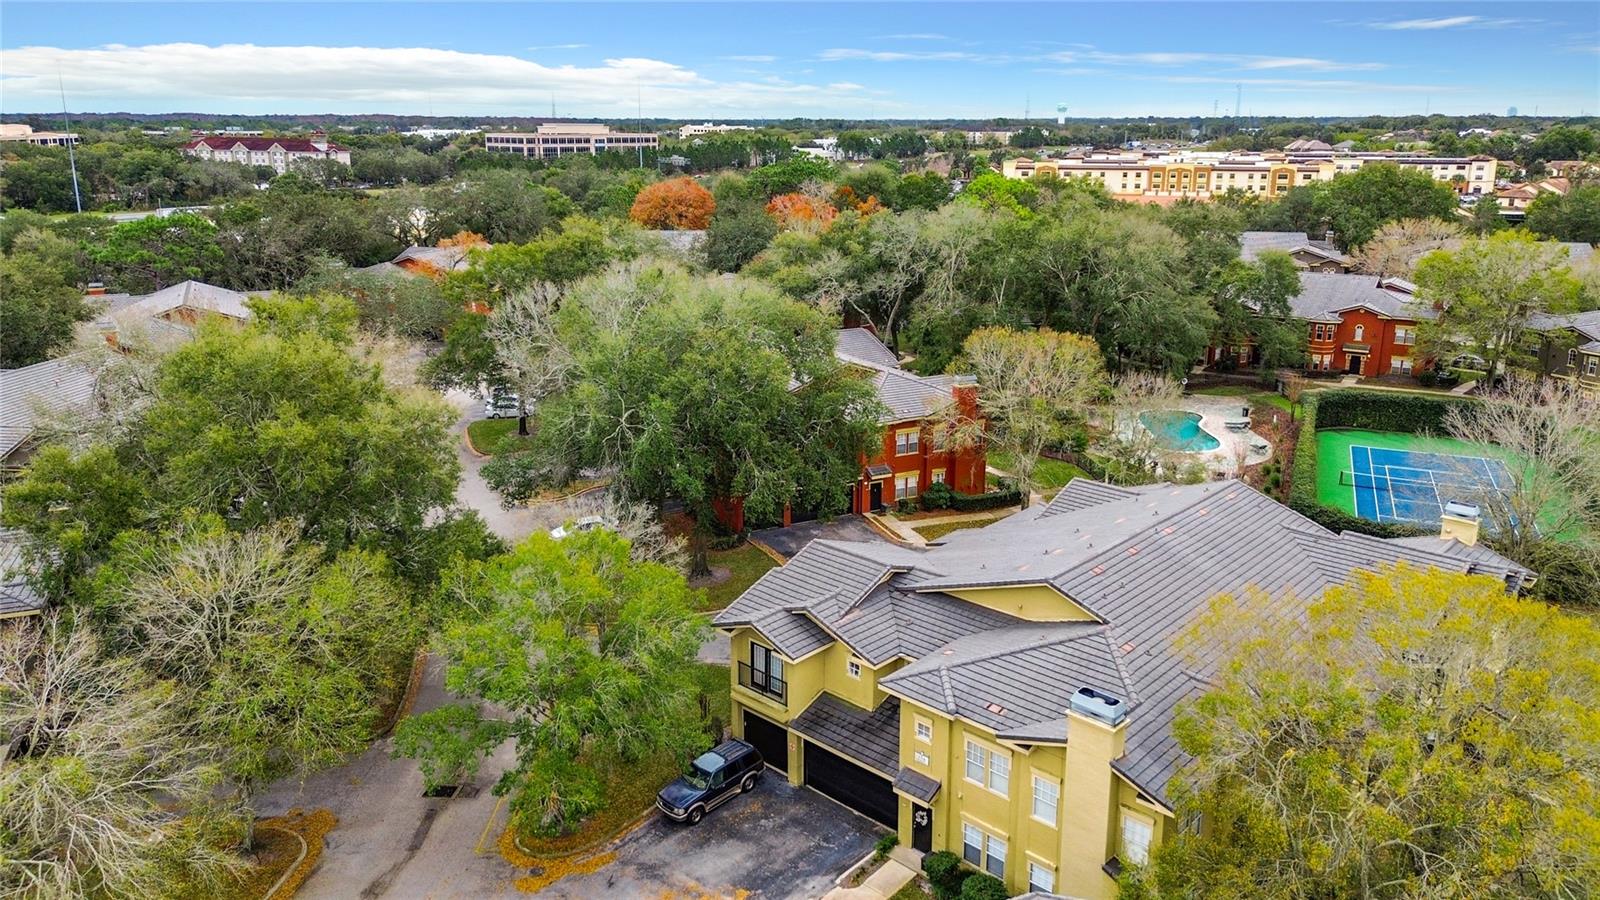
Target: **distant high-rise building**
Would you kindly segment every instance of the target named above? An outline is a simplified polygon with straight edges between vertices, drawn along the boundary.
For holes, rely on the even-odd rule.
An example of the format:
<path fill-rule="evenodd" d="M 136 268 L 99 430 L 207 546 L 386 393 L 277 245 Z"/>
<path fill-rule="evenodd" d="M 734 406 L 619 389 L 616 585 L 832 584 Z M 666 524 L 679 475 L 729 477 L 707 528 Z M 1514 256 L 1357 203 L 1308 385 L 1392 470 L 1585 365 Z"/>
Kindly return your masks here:
<path fill-rule="evenodd" d="M 1508 107 L 1506 115 L 1509 117 L 1514 117 L 1518 115 L 1518 108 L 1515 106 Z"/>

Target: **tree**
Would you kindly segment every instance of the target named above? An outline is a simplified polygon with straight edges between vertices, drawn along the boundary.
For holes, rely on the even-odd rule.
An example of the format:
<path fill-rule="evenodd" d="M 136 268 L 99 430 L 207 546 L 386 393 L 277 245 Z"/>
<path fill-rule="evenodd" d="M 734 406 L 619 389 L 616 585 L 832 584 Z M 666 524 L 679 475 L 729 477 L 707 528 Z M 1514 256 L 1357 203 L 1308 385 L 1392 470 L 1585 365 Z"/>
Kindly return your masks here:
<path fill-rule="evenodd" d="M 106 271 L 109 283 L 117 289 L 137 294 L 150 293 L 186 280 L 211 280 L 219 271 L 224 259 L 223 249 L 217 241 L 217 227 L 205 218 L 189 213 L 179 213 L 164 217 L 151 216 L 118 225 L 107 234 L 104 244 L 92 252 L 93 260 Z"/>
<path fill-rule="evenodd" d="M 1459 250 L 1438 250 L 1424 257 L 1416 266 L 1417 300 L 1440 311 L 1436 318 L 1424 321 L 1419 331 L 1419 345 L 1434 359 L 1450 359 L 1463 347 L 1485 359 L 1491 374 L 1499 373 L 1502 362 L 1519 362 L 1530 317 L 1541 312 L 1562 313 L 1576 306 L 1581 288 L 1565 264 L 1567 249 L 1557 244 L 1537 241 L 1525 232 L 1507 231 L 1463 243 Z"/>
<path fill-rule="evenodd" d="M 216 516 L 185 520 L 170 538 L 131 534 L 97 576 L 98 613 L 111 640 L 153 674 L 187 688 L 184 716 L 203 741 L 215 747 L 222 772 L 243 801 L 269 782 L 292 773 L 307 774 L 362 748 L 370 738 L 382 704 L 402 689 L 424 619 L 411 605 L 382 555 L 352 550 L 325 562 L 321 547 L 297 543 L 297 525 L 287 522 L 231 534 Z"/>
<path fill-rule="evenodd" d="M 474 172 L 452 184 L 441 184 L 432 188 L 432 210 L 439 220 L 439 233 L 448 235 L 465 230 L 479 234 L 494 244 L 528 242 L 577 211 L 572 201 L 555 189 L 532 183 L 524 173 L 504 170 L 484 170 Z"/>
<path fill-rule="evenodd" d="M 1595 591 L 1600 582 L 1600 465 L 1600 408 L 1566 386 L 1516 378 L 1500 390 L 1480 394 L 1480 403 L 1450 408 L 1443 423 L 1450 435 L 1478 446 L 1495 447 L 1508 462 L 1493 488 L 1463 489 L 1463 498 L 1477 503 L 1487 519 L 1490 543 L 1503 554 L 1542 574 L 1535 589 L 1548 600 L 1590 604 L 1600 600 Z M 1463 477 L 1464 484 L 1481 484 L 1480 479 Z"/>
<path fill-rule="evenodd" d="M 949 179 L 934 172 L 926 172 L 921 174 L 910 174 L 903 177 L 892 194 L 891 207 L 898 211 L 912 209 L 935 210 L 948 201 L 951 194 L 951 185 Z"/>
<path fill-rule="evenodd" d="M 723 205 L 711 218 L 703 246 L 707 264 L 713 269 L 723 272 L 736 272 L 768 246 L 779 230 L 777 224 L 757 203 L 741 202 L 733 206 Z"/>
<path fill-rule="evenodd" d="M 1075 416 L 1081 418 L 1106 382 L 1100 348 L 1086 336 L 1042 329 L 1031 333 L 993 327 L 976 330 L 965 341 L 959 369 L 975 375 L 978 386 L 977 417 L 952 404 L 934 428 L 935 445 L 946 447 L 971 447 L 982 443 L 1011 457 L 1023 508 L 1030 504 L 1034 483 L 1033 474 L 1041 451 L 1062 436 L 1063 427 Z"/>
<path fill-rule="evenodd" d="M 1453 223 L 1435 219 L 1405 219 L 1386 223 L 1375 232 L 1373 237 L 1354 253 L 1354 261 L 1360 270 L 1369 274 L 1410 278 L 1417 263 L 1425 254 L 1434 250 L 1450 248 L 1458 244 L 1462 236 L 1460 229 Z M 1488 206 L 1494 208 L 1492 201 Z"/>
<path fill-rule="evenodd" d="M 1576 184 L 1567 194 L 1545 193 L 1536 198 L 1527 208 L 1526 227 L 1537 235 L 1555 240 L 1593 244 L 1600 243 L 1600 183 Z"/>
<path fill-rule="evenodd" d="M 36 453 L 22 475 L 5 487 L 0 521 L 27 534 L 25 549 L 35 575 L 35 585 L 46 598 L 67 597 L 79 578 L 105 557 L 118 533 L 144 524 L 149 519 L 147 486 L 143 474 L 124 464 L 109 445 L 97 443 L 78 453 L 58 444 L 44 446 Z"/>
<path fill-rule="evenodd" d="M 91 312 L 79 287 L 70 282 L 72 250 L 65 240 L 49 232 L 35 230 L 22 233 L 15 239 L 13 247 L 0 261 L 0 293 L 5 299 L 0 305 L 0 368 L 18 368 L 42 361 L 72 342 L 75 324 L 90 317 Z"/>
<path fill-rule="evenodd" d="M 835 172 L 834 166 L 826 161 L 806 156 L 797 156 L 754 169 L 748 174 L 748 182 L 766 198 L 799 191 L 804 184 L 815 181 L 820 182 L 832 180 Z"/>
<path fill-rule="evenodd" d="M 773 197 L 766 206 L 766 213 L 774 219 L 782 229 L 813 231 L 827 228 L 838 215 L 838 210 L 827 202 L 803 193 L 793 192 Z"/>
<path fill-rule="evenodd" d="M 629 212 L 630 219 L 645 228 L 681 230 L 702 230 L 707 228 L 717 205 L 710 191 L 691 178 L 683 177 L 650 185 L 639 192 Z"/>
<path fill-rule="evenodd" d="M 1268 251 L 1252 262 L 1234 261 L 1221 271 L 1216 280 L 1216 306 L 1218 321 L 1215 343 L 1223 347 L 1241 346 L 1252 340 L 1260 355 L 1262 371 L 1303 364 L 1305 324 L 1292 316 L 1290 302 L 1301 290 L 1299 275 L 1293 260 L 1287 253 Z"/>
<path fill-rule="evenodd" d="M 1426 171 L 1385 163 L 1363 165 L 1353 172 L 1338 175 L 1330 181 L 1315 185 L 1315 209 L 1333 230 L 1333 239 L 1341 249 L 1348 251 L 1366 244 L 1383 223 L 1400 219 L 1448 218 L 1453 215 L 1457 205 L 1456 194 L 1447 184 L 1437 181 Z"/>
<path fill-rule="evenodd" d="M 183 714 L 181 692 L 141 670 L 131 659 L 108 657 L 89 628 L 70 629 L 52 613 L 34 621 L 19 620 L 0 630 L 0 754 L 0 891 L 12 897 L 90 897 L 136 898 L 169 895 L 179 883 L 215 889 L 221 876 L 239 869 L 242 861 L 225 849 L 240 822 L 237 810 L 212 799 L 219 773 L 207 761 L 210 745 L 198 739 Z"/>
<path fill-rule="evenodd" d="M 573 363 L 566 347 L 556 331 L 555 317 L 561 294 L 554 285 L 544 284 L 511 296 L 491 312 L 484 335 L 493 347 L 498 371 L 506 384 L 516 392 L 519 404 L 518 435 L 528 436 L 528 415 L 532 405 L 561 388 Z"/>
<path fill-rule="evenodd" d="M 537 532 L 505 556 L 456 568 L 449 584 L 471 613 L 451 621 L 440 639 L 447 690 L 474 703 L 449 705 L 405 719 L 396 737 L 397 754 L 420 759 L 427 784 L 448 783 L 475 771 L 480 760 L 507 739 L 516 743 L 515 761 L 494 786 L 495 793 L 509 796 L 512 821 L 523 830 L 545 834 L 566 832 L 602 804 L 601 774 L 609 765 L 625 765 L 662 754 L 685 755 L 702 741 L 691 666 L 707 628 L 694 611 L 694 597 L 680 573 L 657 563 L 632 561 L 628 541 L 601 528 L 556 540 Z"/>
<path fill-rule="evenodd" d="M 1469 232 L 1477 236 L 1482 237 L 1507 228 L 1509 224 L 1501 214 L 1498 202 L 1493 197 L 1485 197 L 1475 204 L 1466 227 Z"/>
<path fill-rule="evenodd" d="M 1152 430 L 1144 425 L 1142 414 L 1174 409 L 1181 398 L 1182 388 L 1176 381 L 1160 373 L 1144 372 L 1124 372 L 1114 377 L 1108 402 L 1097 412 L 1105 419 L 1099 448 L 1105 459 L 1106 480 L 1116 484 L 1135 485 L 1149 483 L 1157 479 L 1163 464 L 1171 460 L 1174 454 L 1162 447 Z"/>
<path fill-rule="evenodd" d="M 1350 584 L 1329 589 L 1311 608 L 1259 594 L 1219 599 L 1189 635 L 1196 661 L 1225 654 L 1204 696 L 1180 709 L 1173 732 L 1192 760 L 1171 789 L 1180 819 L 1204 815 L 1205 829 L 1182 829 L 1153 855 L 1150 869 L 1125 881 L 1126 895 L 1153 897 L 1305 897 L 1580 896 L 1600 878 L 1600 819 L 1595 709 L 1600 708 L 1600 628 L 1546 605 L 1510 596 L 1498 579 L 1400 567 L 1354 573 Z"/>

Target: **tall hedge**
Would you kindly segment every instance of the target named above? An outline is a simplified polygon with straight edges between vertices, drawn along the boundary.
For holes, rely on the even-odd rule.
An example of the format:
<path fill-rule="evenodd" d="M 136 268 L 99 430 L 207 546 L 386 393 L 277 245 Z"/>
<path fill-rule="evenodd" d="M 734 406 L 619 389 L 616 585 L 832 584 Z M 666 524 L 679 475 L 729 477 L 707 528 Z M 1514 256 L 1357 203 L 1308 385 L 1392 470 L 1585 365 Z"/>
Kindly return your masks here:
<path fill-rule="evenodd" d="M 1333 532 L 1349 531 L 1387 538 L 1421 535 L 1431 532 L 1407 525 L 1378 523 L 1320 503 L 1317 498 L 1318 443 L 1317 434 L 1319 427 L 1346 427 L 1403 433 L 1441 430 L 1445 411 L 1452 405 L 1470 401 L 1374 391 L 1331 390 L 1305 393 L 1301 405 L 1301 428 L 1293 458 L 1288 506 Z"/>

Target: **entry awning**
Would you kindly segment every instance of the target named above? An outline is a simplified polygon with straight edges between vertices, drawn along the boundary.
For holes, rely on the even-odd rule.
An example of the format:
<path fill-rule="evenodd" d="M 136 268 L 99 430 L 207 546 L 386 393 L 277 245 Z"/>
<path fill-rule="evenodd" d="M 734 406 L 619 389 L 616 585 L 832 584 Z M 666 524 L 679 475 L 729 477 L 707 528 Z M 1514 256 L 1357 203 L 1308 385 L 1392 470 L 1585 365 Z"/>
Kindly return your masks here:
<path fill-rule="evenodd" d="M 887 697 L 874 711 L 863 710 L 827 692 L 821 692 L 810 706 L 788 723 L 790 731 L 878 771 L 887 778 L 898 768 L 899 716 L 899 700 Z"/>
<path fill-rule="evenodd" d="M 868 479 L 875 480 L 888 478 L 893 476 L 893 469 L 885 464 L 876 464 L 867 466 Z"/>
<path fill-rule="evenodd" d="M 893 783 L 894 790 L 926 804 L 932 802 L 941 788 L 941 782 L 906 767 L 901 767 Z"/>
<path fill-rule="evenodd" d="M 1345 353 L 1370 353 L 1372 345 L 1364 343 L 1347 343 L 1342 346 Z"/>

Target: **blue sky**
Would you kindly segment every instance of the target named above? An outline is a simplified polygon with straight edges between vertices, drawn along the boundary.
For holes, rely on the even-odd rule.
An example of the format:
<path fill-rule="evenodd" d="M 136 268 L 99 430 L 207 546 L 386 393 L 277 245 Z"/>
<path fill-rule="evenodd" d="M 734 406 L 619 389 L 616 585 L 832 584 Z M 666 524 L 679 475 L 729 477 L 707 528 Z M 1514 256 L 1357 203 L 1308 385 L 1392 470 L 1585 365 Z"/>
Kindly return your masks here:
<path fill-rule="evenodd" d="M 5 0 L 0 38 L 0 112 L 59 109 L 58 74 L 74 110 L 108 112 L 359 113 L 502 115 L 547 115 L 553 98 L 561 116 L 631 116 L 640 100 L 648 116 L 686 118 L 817 116 L 932 117 L 1050 116 L 1064 102 L 1073 116 L 1201 115 L 1231 111 L 1240 85 L 1243 111 L 1260 115 L 1506 112 L 1600 113 L 1600 3 L 1223 3 L 1189 2 L 791 4 L 279 3 L 34 3 Z"/>

